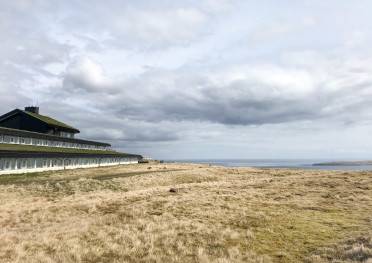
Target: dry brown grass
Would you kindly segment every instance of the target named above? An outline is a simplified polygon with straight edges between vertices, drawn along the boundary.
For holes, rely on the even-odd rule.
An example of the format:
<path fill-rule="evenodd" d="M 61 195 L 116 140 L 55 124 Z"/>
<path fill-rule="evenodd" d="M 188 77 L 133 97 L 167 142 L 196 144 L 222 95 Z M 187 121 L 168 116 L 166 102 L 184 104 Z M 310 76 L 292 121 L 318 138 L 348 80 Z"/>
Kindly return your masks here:
<path fill-rule="evenodd" d="M 16 185 L 10 176 L 6 181 L 7 185 L 0 185 L 0 261 L 5 262 L 368 262 L 372 262 L 372 172 L 319 171 L 279 169 L 229 168 L 190 164 L 150 164 L 74 170 L 15 177 Z M 175 194 L 168 191 L 171 187 L 180 188 Z"/>

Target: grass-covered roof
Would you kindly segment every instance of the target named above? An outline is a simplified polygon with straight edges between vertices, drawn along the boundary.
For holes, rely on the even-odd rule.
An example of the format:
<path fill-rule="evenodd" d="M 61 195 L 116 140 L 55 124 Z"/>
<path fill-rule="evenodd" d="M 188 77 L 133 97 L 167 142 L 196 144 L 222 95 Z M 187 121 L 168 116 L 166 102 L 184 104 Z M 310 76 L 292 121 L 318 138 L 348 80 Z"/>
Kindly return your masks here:
<path fill-rule="evenodd" d="M 54 119 L 47 116 L 42 115 L 26 111 L 23 110 L 21 111 L 27 114 L 45 122 L 51 125 L 56 126 L 57 126 L 70 129 L 75 131 L 76 133 L 80 132 L 79 130 L 68 125 L 58 121 Z"/>
<path fill-rule="evenodd" d="M 127 154 L 125 153 L 118 152 L 112 151 L 90 150 L 79 149 L 65 148 L 54 147 L 42 146 L 22 145 L 12 144 L 0 144 L 0 151 L 23 151 L 44 152 L 51 152 L 72 153 L 79 153 L 100 154 L 110 154 L 114 155 L 121 154 Z"/>

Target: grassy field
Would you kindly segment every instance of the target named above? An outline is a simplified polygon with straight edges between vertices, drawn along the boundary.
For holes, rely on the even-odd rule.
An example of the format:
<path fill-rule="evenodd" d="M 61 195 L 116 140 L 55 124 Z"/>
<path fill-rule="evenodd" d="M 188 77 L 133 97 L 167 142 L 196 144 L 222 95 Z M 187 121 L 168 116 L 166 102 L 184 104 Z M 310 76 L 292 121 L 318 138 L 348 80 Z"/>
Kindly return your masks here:
<path fill-rule="evenodd" d="M 24 175 L 0 176 L 0 262 L 7 262 L 365 262 L 372 263 L 372 172 L 238 168 L 229 168 L 191 164 L 152 164 L 143 164 L 52 172 Z M 169 192 L 170 188 L 174 188 L 176 192 Z"/>

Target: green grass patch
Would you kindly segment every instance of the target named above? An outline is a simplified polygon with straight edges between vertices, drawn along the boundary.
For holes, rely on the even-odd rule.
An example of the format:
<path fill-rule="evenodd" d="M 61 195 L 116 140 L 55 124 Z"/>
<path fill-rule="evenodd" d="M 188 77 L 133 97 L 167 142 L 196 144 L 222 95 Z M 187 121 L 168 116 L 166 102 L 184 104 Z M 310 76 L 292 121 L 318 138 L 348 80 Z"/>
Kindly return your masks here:
<path fill-rule="evenodd" d="M 254 241 L 250 244 L 259 254 L 268 255 L 276 262 L 303 262 L 307 255 L 311 254 L 319 247 L 337 239 L 341 239 L 360 227 L 360 223 L 357 216 L 349 211 L 332 209 L 327 212 L 304 209 L 292 210 L 284 207 L 280 209 L 276 208 L 272 210 L 276 212 L 275 218 L 268 216 L 269 219 L 263 220 L 259 225 L 259 229 L 255 230 L 256 235 Z M 265 208 L 267 214 L 269 214 L 270 208 Z M 278 211 L 281 211 L 278 217 Z"/>
<path fill-rule="evenodd" d="M 106 154 L 114 155 L 121 154 L 126 154 L 128 153 L 124 153 L 112 151 L 90 150 L 79 149 L 54 147 L 42 146 L 24 145 L 10 144 L 0 144 L 0 150 L 15 151 L 26 151 L 47 152 L 53 152 L 74 153 L 85 153 Z M 130 155 L 132 154 L 127 154 Z"/>
<path fill-rule="evenodd" d="M 40 178 L 41 177 L 43 178 L 51 176 L 57 172 L 55 171 L 46 171 L 42 172 L 38 172 L 28 173 L 16 174 L 0 175 L 0 185 L 4 185 L 20 183 L 26 183 L 30 182 L 35 181 L 36 178 Z"/>

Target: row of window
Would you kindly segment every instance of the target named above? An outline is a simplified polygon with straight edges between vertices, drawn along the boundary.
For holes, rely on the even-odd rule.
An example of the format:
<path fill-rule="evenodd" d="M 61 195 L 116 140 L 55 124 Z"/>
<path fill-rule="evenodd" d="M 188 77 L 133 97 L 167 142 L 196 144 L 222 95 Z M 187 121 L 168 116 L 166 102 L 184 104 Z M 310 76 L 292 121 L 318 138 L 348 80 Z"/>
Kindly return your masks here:
<path fill-rule="evenodd" d="M 53 130 L 55 129 L 51 129 L 47 131 L 47 134 L 59 136 L 69 138 L 74 138 L 74 133 L 65 132 L 59 131 Z"/>
<path fill-rule="evenodd" d="M 61 137 L 74 138 L 74 134 L 73 133 L 65 132 L 60 132 L 60 135 Z"/>
<path fill-rule="evenodd" d="M 0 134 L 0 143 L 17 144 L 31 145 L 38 146 L 58 147 L 67 148 L 83 149 L 96 150 L 105 150 L 104 146 L 91 145 L 87 144 L 83 144 L 68 142 L 56 141 L 39 139 L 27 137 L 22 137 L 6 135 Z"/>
<path fill-rule="evenodd" d="M 30 169 L 41 168 L 58 167 L 75 166 L 98 165 L 117 164 L 132 163 L 137 162 L 137 158 L 69 158 L 65 159 L 57 158 L 0 158 L 0 170 L 7 170 Z"/>

